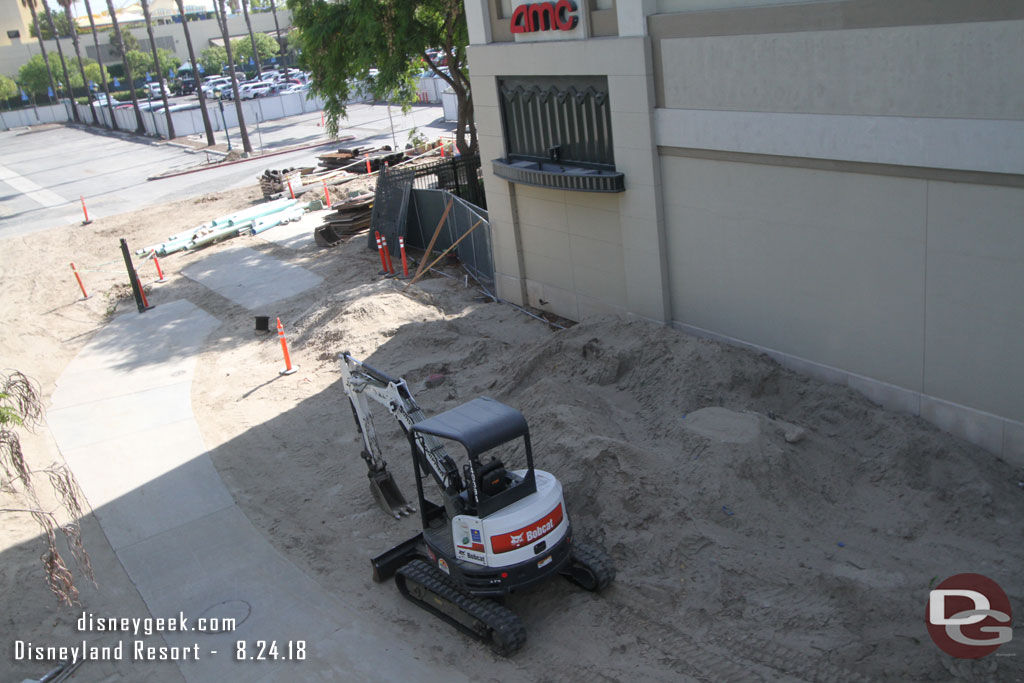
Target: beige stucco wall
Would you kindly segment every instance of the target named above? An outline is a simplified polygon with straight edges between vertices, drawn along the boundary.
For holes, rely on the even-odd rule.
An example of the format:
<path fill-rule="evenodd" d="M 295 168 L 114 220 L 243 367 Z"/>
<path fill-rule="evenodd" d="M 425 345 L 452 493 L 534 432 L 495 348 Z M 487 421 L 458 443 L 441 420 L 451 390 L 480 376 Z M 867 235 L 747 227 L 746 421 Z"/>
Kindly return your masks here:
<path fill-rule="evenodd" d="M 925 217 L 926 194 L 925 181 L 667 156 L 661 159 L 664 184 L 674 189 L 664 195 L 673 319 L 916 390 L 922 387 Z"/>
<path fill-rule="evenodd" d="M 30 28 L 32 21 L 30 10 L 22 4 L 21 0 L 0 0 L 0 47 L 14 45 L 16 46 L 36 40 L 30 36 Z M 13 40 L 6 35 L 9 30 L 16 30 L 20 32 L 20 37 Z"/>
<path fill-rule="evenodd" d="M 994 451 L 1015 459 L 1024 456 L 1024 442 L 1015 442 L 1024 416 L 1024 303 L 1024 189 L 688 157 L 665 153 L 661 158 L 665 209 L 672 315 L 678 323 L 819 365 L 823 375 L 858 386 L 881 401 L 921 415 Z"/>
<path fill-rule="evenodd" d="M 665 271 L 661 214 L 657 194 L 661 176 L 653 150 L 651 110 L 653 97 L 649 42 L 645 37 L 546 42 L 528 45 L 506 44 L 470 45 L 471 80 L 496 261 L 496 280 L 500 296 L 577 320 L 593 312 L 628 311 L 659 320 L 666 320 Z M 495 81 L 498 76 L 530 76 L 535 75 L 607 75 L 616 168 L 625 174 L 626 192 L 614 194 L 583 193 L 542 189 L 510 183 L 494 175 L 489 161 L 505 156 Z"/>
<path fill-rule="evenodd" d="M 1006 85 L 1024 82 L 1024 20 L 956 24 L 724 36 L 669 38 L 659 41 L 661 107 L 722 110 L 1008 119 L 1024 118 L 1024 89 Z"/>
<path fill-rule="evenodd" d="M 1024 422 L 1024 189 L 929 181 L 926 206 L 927 223 L 925 328 L 924 343 L 924 389 L 925 393 Z"/>

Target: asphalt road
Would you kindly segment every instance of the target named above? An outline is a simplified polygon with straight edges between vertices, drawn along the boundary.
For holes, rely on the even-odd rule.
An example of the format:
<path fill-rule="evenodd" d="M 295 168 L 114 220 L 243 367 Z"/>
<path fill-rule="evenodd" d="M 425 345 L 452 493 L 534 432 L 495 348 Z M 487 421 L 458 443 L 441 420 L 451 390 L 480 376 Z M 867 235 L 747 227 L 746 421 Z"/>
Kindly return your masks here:
<path fill-rule="evenodd" d="M 174 169 L 185 169 L 205 162 L 206 152 L 188 150 L 159 141 L 92 128 L 54 126 L 0 132 L 0 239 L 22 235 L 57 226 L 79 224 L 83 219 L 81 197 L 85 201 L 90 218 L 113 215 L 168 201 L 257 184 L 257 178 L 265 169 L 316 165 L 316 155 L 342 145 L 329 139 L 320 124 L 320 113 L 308 114 L 249 125 L 250 141 L 254 149 L 272 152 L 300 145 L 319 145 L 269 157 L 149 182 L 148 177 Z M 414 125 L 430 140 L 451 131 L 455 125 L 444 121 L 441 106 L 416 106 L 407 116 L 393 106 L 394 139 L 386 105 L 355 104 L 349 107 L 348 118 L 341 122 L 340 135 L 356 135 L 356 139 L 343 146 L 395 144 L 403 148 Z M 242 146 L 237 128 L 229 131 L 233 147 Z M 223 133 L 215 133 L 218 143 L 224 142 Z"/>

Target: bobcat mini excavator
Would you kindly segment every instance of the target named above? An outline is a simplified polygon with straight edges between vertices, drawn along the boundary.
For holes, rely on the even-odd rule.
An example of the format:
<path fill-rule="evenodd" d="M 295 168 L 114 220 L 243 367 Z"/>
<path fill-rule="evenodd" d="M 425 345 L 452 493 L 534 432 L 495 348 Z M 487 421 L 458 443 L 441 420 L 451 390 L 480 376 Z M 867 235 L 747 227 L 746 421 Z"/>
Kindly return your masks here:
<path fill-rule="evenodd" d="M 429 419 L 423 415 L 404 380 L 393 378 L 359 361 L 346 352 L 340 355 L 344 391 L 349 399 L 364 446 L 362 456 L 368 466 L 371 491 L 385 509 L 397 518 L 417 511 L 400 493 L 381 454 L 367 398 L 380 402 L 398 420 L 409 441 L 423 531 L 372 560 L 374 581 L 383 582 L 393 577 L 402 595 L 468 634 L 491 645 L 498 654 L 507 655 L 521 648 L 527 635 L 519 618 L 497 601 L 508 595 L 562 574 L 589 591 L 600 591 L 611 583 L 616 573 L 610 558 L 601 548 L 574 540 L 559 481 L 551 474 L 534 468 L 529 432 L 522 413 L 491 398 L 477 398 Z M 525 468 L 509 470 L 495 454 L 508 454 L 521 444 L 525 457 Z M 445 447 L 445 441 L 460 444 L 467 455 L 461 470 Z M 424 481 L 432 478 L 441 493 L 440 503 L 427 499 Z"/>

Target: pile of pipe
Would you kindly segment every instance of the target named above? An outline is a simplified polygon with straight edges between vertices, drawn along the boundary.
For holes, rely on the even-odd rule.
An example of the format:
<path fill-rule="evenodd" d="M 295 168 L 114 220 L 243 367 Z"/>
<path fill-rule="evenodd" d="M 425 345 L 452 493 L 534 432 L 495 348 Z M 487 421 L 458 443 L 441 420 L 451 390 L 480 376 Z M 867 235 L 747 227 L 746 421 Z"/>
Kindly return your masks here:
<path fill-rule="evenodd" d="M 242 234 L 257 234 L 280 224 L 300 219 L 306 209 L 296 199 L 280 199 L 218 218 L 188 230 L 169 237 L 166 241 L 137 250 L 135 254 L 150 256 L 164 256 L 180 251 L 198 248 L 215 242 Z"/>

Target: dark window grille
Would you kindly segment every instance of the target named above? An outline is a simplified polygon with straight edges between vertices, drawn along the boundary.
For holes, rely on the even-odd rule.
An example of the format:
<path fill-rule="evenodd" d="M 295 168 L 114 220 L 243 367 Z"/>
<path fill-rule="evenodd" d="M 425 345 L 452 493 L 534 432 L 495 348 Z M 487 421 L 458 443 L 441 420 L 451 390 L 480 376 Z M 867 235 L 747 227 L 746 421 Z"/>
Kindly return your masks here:
<path fill-rule="evenodd" d="M 507 155 L 510 160 L 551 161 L 600 169 L 614 169 L 614 161 L 607 77 L 575 77 L 521 78 L 499 78 L 499 89 Z"/>

